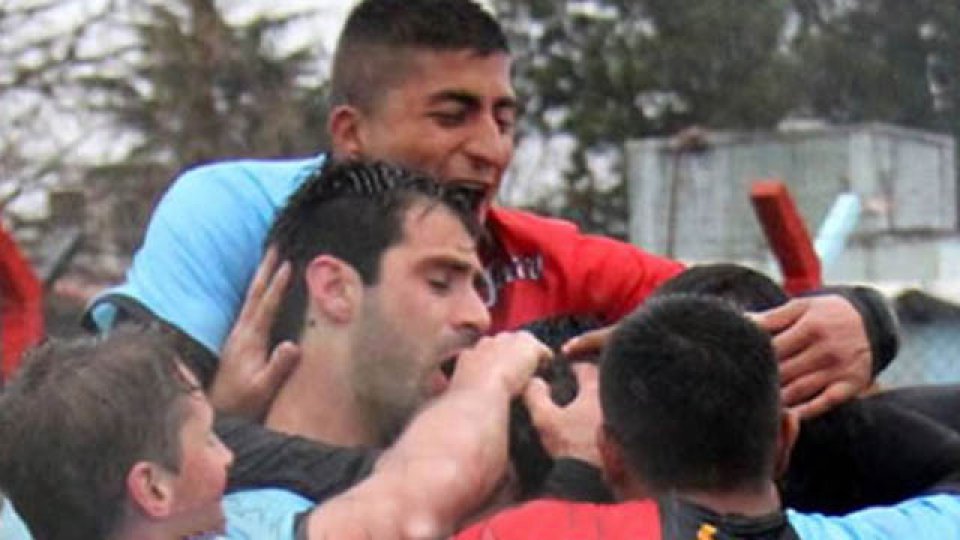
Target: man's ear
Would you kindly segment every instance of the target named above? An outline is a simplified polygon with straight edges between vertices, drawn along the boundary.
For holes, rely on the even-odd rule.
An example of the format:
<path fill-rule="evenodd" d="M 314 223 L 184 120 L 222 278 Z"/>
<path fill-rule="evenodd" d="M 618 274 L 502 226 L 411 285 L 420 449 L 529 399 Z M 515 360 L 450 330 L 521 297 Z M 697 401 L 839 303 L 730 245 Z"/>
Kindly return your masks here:
<path fill-rule="evenodd" d="M 157 519 L 163 519 L 168 517 L 172 514 L 174 503 L 173 474 L 156 463 L 145 461 L 138 461 L 131 468 L 126 477 L 127 494 L 131 505 L 138 512 L 150 518 Z"/>
<path fill-rule="evenodd" d="M 349 105 L 341 105 L 334 108 L 328 116 L 328 131 L 330 135 L 332 147 L 336 156 L 341 159 L 346 158 L 359 158 L 363 153 L 364 143 L 362 129 L 362 113 L 354 107 Z"/>
<path fill-rule="evenodd" d="M 597 430 L 597 444 L 601 458 L 603 479 L 616 492 L 621 492 L 626 486 L 628 482 L 628 477 L 624 459 L 621 447 L 616 437 L 606 426 L 601 424 Z"/>
<path fill-rule="evenodd" d="M 348 264 L 340 259 L 327 255 L 320 255 L 312 260 L 308 265 L 305 272 L 305 281 L 307 286 L 308 304 L 318 310 L 323 316 L 336 323 L 343 324 L 352 320 L 362 296 L 363 282 L 358 273 Z"/>
<path fill-rule="evenodd" d="M 776 478 L 781 478 L 786 472 L 788 468 L 793 448 L 799 435 L 800 427 L 800 422 L 799 415 L 794 411 L 789 409 L 785 409 L 781 412 L 780 421 L 780 428 L 777 441 L 775 468 L 775 474 Z"/>

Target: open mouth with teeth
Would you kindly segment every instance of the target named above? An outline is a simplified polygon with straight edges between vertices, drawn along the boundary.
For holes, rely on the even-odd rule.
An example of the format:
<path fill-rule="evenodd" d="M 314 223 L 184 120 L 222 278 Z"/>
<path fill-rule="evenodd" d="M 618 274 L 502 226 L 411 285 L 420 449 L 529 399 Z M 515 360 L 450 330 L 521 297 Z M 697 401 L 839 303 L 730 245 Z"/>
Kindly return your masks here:
<path fill-rule="evenodd" d="M 467 207 L 474 211 L 478 209 L 486 196 L 489 187 L 485 184 L 469 180 L 453 180 L 450 184 L 456 187 L 459 195 L 463 198 Z"/>

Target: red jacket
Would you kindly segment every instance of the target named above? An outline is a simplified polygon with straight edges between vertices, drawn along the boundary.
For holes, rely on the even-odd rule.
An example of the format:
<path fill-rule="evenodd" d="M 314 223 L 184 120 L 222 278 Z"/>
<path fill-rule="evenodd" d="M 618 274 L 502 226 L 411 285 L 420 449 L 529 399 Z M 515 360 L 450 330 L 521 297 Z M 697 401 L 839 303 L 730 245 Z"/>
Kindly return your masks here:
<path fill-rule="evenodd" d="M 538 319 L 562 315 L 595 316 L 605 323 L 615 322 L 635 308 L 660 284 L 683 270 L 683 266 L 675 261 L 647 253 L 632 245 L 604 237 L 584 234 L 572 223 L 505 208 L 491 208 L 487 218 L 487 226 L 500 245 L 500 252 L 485 261 L 497 289 L 496 302 L 491 309 L 492 331 L 513 329 Z"/>
<path fill-rule="evenodd" d="M 562 501 L 537 501 L 499 513 L 466 529 L 454 537 L 454 540 L 729 540 L 747 538 L 759 540 L 801 540 L 784 511 L 775 511 L 763 516 L 749 517 L 734 514 L 722 515 L 674 497 L 658 501 L 650 499 L 629 501 L 610 505 L 603 505 Z M 845 526 L 858 527 L 863 531 L 877 531 L 878 522 L 858 526 L 850 522 Z M 850 531 L 841 523 L 837 522 L 834 530 Z M 833 519 L 821 516 L 811 519 L 823 521 Z"/>
<path fill-rule="evenodd" d="M 566 540 L 661 540 L 661 528 L 659 510 L 655 501 L 644 500 L 612 505 L 603 505 L 557 501 L 536 501 L 517 508 L 504 511 L 487 520 L 475 524 L 456 535 L 453 540 L 517 540 L 521 539 Z M 698 540 L 694 537 L 689 540 Z"/>

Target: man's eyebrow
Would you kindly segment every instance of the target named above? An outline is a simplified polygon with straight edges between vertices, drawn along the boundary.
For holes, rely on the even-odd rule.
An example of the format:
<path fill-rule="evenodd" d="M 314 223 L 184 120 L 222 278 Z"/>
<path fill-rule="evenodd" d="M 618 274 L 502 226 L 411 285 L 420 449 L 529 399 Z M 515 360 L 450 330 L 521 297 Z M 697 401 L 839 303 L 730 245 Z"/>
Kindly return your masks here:
<path fill-rule="evenodd" d="M 438 104 L 449 101 L 452 101 L 468 107 L 478 107 L 482 99 L 471 92 L 459 90 L 444 90 L 434 94 L 429 97 L 430 104 Z M 494 107 L 499 110 L 505 109 L 518 110 L 519 106 L 518 100 L 514 97 L 510 96 L 503 96 L 496 99 Z"/>
<path fill-rule="evenodd" d="M 481 100 L 478 96 L 467 91 L 453 90 L 443 90 L 433 94 L 429 98 L 429 102 L 432 104 L 439 104 L 445 102 L 452 101 L 465 106 L 474 107 L 478 106 Z"/>
<path fill-rule="evenodd" d="M 472 274 L 477 274 L 482 273 L 482 269 L 478 264 L 473 264 L 471 260 L 449 255 L 440 254 L 429 256 L 422 260 L 420 266 L 425 269 L 438 268 L 451 270 L 459 273 Z"/>

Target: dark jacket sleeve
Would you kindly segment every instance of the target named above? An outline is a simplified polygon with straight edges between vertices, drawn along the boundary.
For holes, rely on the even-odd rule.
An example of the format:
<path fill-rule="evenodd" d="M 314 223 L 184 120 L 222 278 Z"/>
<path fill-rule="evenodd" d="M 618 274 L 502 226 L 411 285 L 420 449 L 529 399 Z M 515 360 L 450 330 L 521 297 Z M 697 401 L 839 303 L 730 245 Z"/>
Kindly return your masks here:
<path fill-rule="evenodd" d="M 789 469 L 782 485 L 785 505 L 800 511 L 842 514 L 868 506 L 892 504 L 930 491 L 948 489 L 960 468 L 960 434 L 928 417 L 911 410 L 873 399 L 861 399 L 849 402 L 816 418 L 803 422 Z"/>
<path fill-rule="evenodd" d="M 913 411 L 931 419 L 947 427 L 960 435 L 960 384 L 956 383 L 949 384 L 927 384 L 912 386 L 905 386 L 894 388 L 873 394 L 863 399 L 873 402 L 879 402 Z"/>
<path fill-rule="evenodd" d="M 839 294 L 850 302 L 860 315 L 871 347 L 872 361 L 872 375 L 875 377 L 889 365 L 898 352 L 899 346 L 899 326 L 895 315 L 891 307 L 882 294 L 873 288 L 862 286 L 834 286 L 811 292 L 810 295 L 825 294 Z"/>
<path fill-rule="evenodd" d="M 544 483 L 541 491 L 537 496 L 541 498 L 551 498 L 582 502 L 605 503 L 610 503 L 614 501 L 612 491 L 604 482 L 599 469 L 581 460 L 570 458 L 562 458 L 555 461 L 554 465 Z"/>
<path fill-rule="evenodd" d="M 234 453 L 234 462 L 228 477 L 227 492 L 250 488 L 275 487 L 288 489 L 316 502 L 320 503 L 348 489 L 368 476 L 380 454 L 378 450 L 325 445 L 302 437 L 291 436 L 269 430 L 260 425 L 242 418 L 221 415 L 216 418 L 215 429 L 218 435 Z"/>

